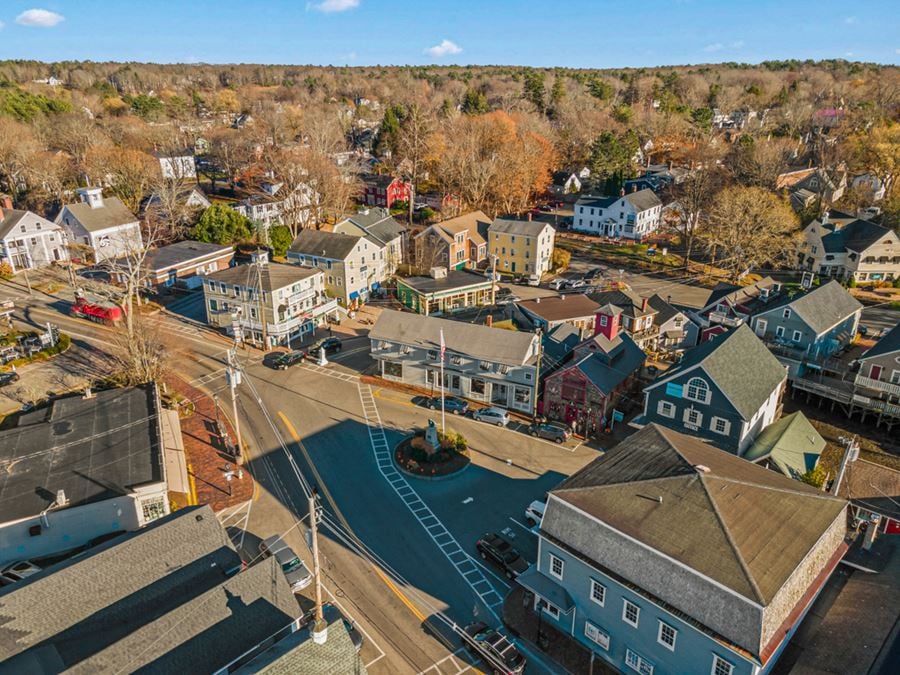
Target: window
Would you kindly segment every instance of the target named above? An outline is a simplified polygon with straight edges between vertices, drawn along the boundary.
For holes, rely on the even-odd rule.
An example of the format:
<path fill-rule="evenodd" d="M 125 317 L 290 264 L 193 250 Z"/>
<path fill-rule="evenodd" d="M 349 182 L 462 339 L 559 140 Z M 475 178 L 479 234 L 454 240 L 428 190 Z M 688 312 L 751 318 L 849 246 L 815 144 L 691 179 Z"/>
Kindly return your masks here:
<path fill-rule="evenodd" d="M 488 371 L 491 369 L 491 365 L 489 362 L 485 361 L 481 361 L 479 364 L 479 368 L 483 371 Z"/>
<path fill-rule="evenodd" d="M 784 336 L 785 330 L 783 326 L 777 326 L 775 331 L 776 337 L 780 338 Z"/>
<path fill-rule="evenodd" d="M 608 317 L 605 315 L 600 315 L 600 326 L 605 327 L 608 325 Z"/>
<path fill-rule="evenodd" d="M 638 627 L 640 609 L 637 605 L 627 600 L 623 600 L 623 605 L 622 620 L 628 624 L 636 628 Z"/>
<path fill-rule="evenodd" d="M 900 370 L 893 370 L 890 379 L 890 383 L 893 384 L 900 384 Z"/>
<path fill-rule="evenodd" d="M 677 634 L 677 630 L 671 626 L 659 620 L 658 634 L 657 641 L 670 650 L 674 652 Z"/>
<path fill-rule="evenodd" d="M 560 614 L 560 610 L 554 605 L 550 603 L 545 600 L 541 601 L 541 606 L 543 610 L 555 619 L 559 620 Z"/>
<path fill-rule="evenodd" d="M 794 330 L 792 336 L 792 341 L 795 342 L 800 342 L 802 338 L 802 332 L 797 330 Z"/>
<path fill-rule="evenodd" d="M 166 515 L 166 509 L 165 496 L 160 495 L 150 498 L 141 500 L 141 506 L 143 519 L 145 523 L 159 518 Z"/>
<path fill-rule="evenodd" d="M 506 375 L 509 371 L 509 366 L 505 364 L 500 364 L 498 368 L 498 373 Z"/>
<path fill-rule="evenodd" d="M 398 362 L 394 362 L 384 361 L 384 375 L 389 377 L 402 378 L 402 364 Z"/>
<path fill-rule="evenodd" d="M 651 663 L 630 649 L 626 649 L 625 663 L 628 667 L 642 675 L 653 675 L 654 667 Z"/>
<path fill-rule="evenodd" d="M 590 583 L 591 588 L 590 593 L 591 600 L 601 606 L 604 606 L 605 602 L 606 587 L 591 578 Z"/>
<path fill-rule="evenodd" d="M 478 378 L 472 378 L 470 381 L 470 393 L 483 396 L 485 393 L 485 380 Z"/>
<path fill-rule="evenodd" d="M 713 417 L 711 421 L 711 430 L 718 434 L 727 435 L 730 431 L 730 423 L 728 420 L 718 417 Z"/>
<path fill-rule="evenodd" d="M 528 372 L 526 373 L 525 374 L 525 380 L 528 381 L 532 380 L 532 373 Z"/>
<path fill-rule="evenodd" d="M 459 355 L 454 355 L 451 355 L 450 360 L 452 364 L 456 365 L 460 365 L 462 362 L 462 357 Z"/>
<path fill-rule="evenodd" d="M 671 403 L 667 401 L 660 401 L 658 405 L 658 414 L 671 419 L 675 417 L 675 406 Z"/>
<path fill-rule="evenodd" d="M 214 299 L 210 299 L 209 304 L 210 311 L 214 312 L 218 311 L 218 304 L 216 300 Z"/>
<path fill-rule="evenodd" d="M 608 634 L 595 625 L 586 620 L 584 633 L 586 637 L 606 651 L 609 651 L 610 638 Z"/>
<path fill-rule="evenodd" d="M 556 556 L 550 553 L 550 574 L 555 577 L 561 580 L 563 578 L 564 568 L 564 561 Z"/>
<path fill-rule="evenodd" d="M 698 428 L 702 425 L 702 414 L 698 410 L 691 408 L 684 410 L 683 420 L 686 426 Z"/>
<path fill-rule="evenodd" d="M 783 318 L 786 319 L 790 319 L 792 313 L 790 308 L 785 308 L 783 311 Z"/>
<path fill-rule="evenodd" d="M 515 398 L 515 402 L 521 406 L 530 404 L 531 396 L 531 388 L 515 387 L 514 394 Z"/>
<path fill-rule="evenodd" d="M 703 403 L 709 403 L 710 397 L 710 392 L 708 384 L 701 378 L 694 377 L 688 381 L 685 396 L 687 399 Z"/>
<path fill-rule="evenodd" d="M 427 354 L 427 358 L 430 360 L 435 361 L 438 359 L 438 352 L 435 350 L 428 350 Z"/>
<path fill-rule="evenodd" d="M 731 663 L 714 654 L 711 671 L 711 675 L 731 675 L 734 667 Z"/>

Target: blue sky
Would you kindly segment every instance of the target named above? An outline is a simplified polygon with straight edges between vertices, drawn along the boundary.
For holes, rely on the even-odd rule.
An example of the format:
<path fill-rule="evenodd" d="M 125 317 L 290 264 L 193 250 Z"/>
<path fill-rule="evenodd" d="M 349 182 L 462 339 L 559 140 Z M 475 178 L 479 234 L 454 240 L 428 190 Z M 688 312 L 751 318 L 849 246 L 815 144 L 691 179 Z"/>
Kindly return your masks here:
<path fill-rule="evenodd" d="M 825 0 L 757 0 L 748 3 L 729 0 L 587 0 L 313 0 L 58 0 L 39 3 L 2 0 L 0 4 L 0 59 L 184 62 L 370 65 L 443 63 L 586 67 L 617 67 L 795 58 L 837 58 L 895 64 L 900 62 L 900 17 L 895 0 L 874 0 L 862 3 Z"/>

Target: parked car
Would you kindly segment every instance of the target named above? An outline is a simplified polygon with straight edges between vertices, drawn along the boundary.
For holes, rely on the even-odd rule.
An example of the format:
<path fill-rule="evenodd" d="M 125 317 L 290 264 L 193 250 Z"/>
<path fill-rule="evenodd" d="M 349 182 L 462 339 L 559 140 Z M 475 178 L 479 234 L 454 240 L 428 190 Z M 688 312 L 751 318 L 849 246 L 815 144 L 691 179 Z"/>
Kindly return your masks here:
<path fill-rule="evenodd" d="M 466 414 L 468 411 L 468 402 L 457 397 L 449 396 L 444 396 L 444 410 L 453 414 Z M 434 397 L 427 400 L 426 404 L 429 409 L 436 410 L 441 408 L 441 397 Z"/>
<path fill-rule="evenodd" d="M 539 524 L 543 517 L 546 506 L 545 502 L 541 500 L 536 500 L 531 502 L 525 510 L 525 519 L 527 524 L 531 527 Z"/>
<path fill-rule="evenodd" d="M 604 271 L 600 268 L 593 268 L 587 272 L 584 276 L 584 280 L 593 280 L 597 278 L 602 277 Z"/>
<path fill-rule="evenodd" d="M 476 410 L 473 414 L 473 419 L 503 427 L 507 426 L 509 422 L 509 416 L 507 412 L 501 408 L 491 407 Z"/>
<path fill-rule="evenodd" d="M 561 443 L 568 439 L 571 435 L 571 430 L 563 425 L 549 422 L 543 422 L 539 423 L 534 423 L 529 426 L 528 431 L 532 436 L 541 438 L 551 440 L 557 443 Z"/>
<path fill-rule="evenodd" d="M 0 373 L 0 387 L 6 386 L 13 383 L 18 381 L 21 378 L 18 372 L 13 371 L 9 372 Z"/>
<path fill-rule="evenodd" d="M 259 549 L 261 554 L 265 557 L 274 556 L 281 567 L 293 592 L 296 593 L 310 585 L 313 580 L 312 574 L 302 561 L 282 539 L 279 535 L 274 535 L 260 542 Z"/>
<path fill-rule="evenodd" d="M 23 580 L 32 575 L 42 571 L 42 568 L 29 561 L 25 560 L 11 563 L 0 570 L 0 586 L 8 585 Z"/>
<path fill-rule="evenodd" d="M 495 304 L 500 305 L 507 305 L 522 301 L 521 300 L 521 297 L 514 295 L 503 295 L 505 296 L 500 296 L 495 299 Z"/>
<path fill-rule="evenodd" d="M 338 352 L 342 350 L 342 341 L 336 337 L 328 337 L 318 342 L 309 349 L 309 356 L 318 356 L 320 349 L 324 349 L 326 354 Z"/>
<path fill-rule="evenodd" d="M 482 622 L 477 622 L 464 626 L 463 639 L 467 646 L 485 660 L 495 672 L 518 675 L 524 672 L 526 664 L 525 658 L 506 636 Z"/>
<path fill-rule="evenodd" d="M 271 367 L 280 370 L 284 370 L 300 363 L 306 358 L 307 354 L 304 350 L 294 350 L 289 352 L 285 352 L 278 355 L 271 361 Z"/>
<path fill-rule="evenodd" d="M 529 564 L 512 545 L 507 539 L 495 533 L 485 533 L 476 543 L 476 547 L 482 559 L 491 561 L 500 567 L 507 578 L 513 579 L 528 569 Z"/>
<path fill-rule="evenodd" d="M 567 280 L 563 278 L 556 278 L 550 282 L 549 286 L 552 290 L 556 290 L 558 291 L 567 285 Z"/>
<path fill-rule="evenodd" d="M 583 279 L 575 278 L 567 281 L 565 285 L 565 289 L 579 289 L 585 287 L 588 283 Z"/>

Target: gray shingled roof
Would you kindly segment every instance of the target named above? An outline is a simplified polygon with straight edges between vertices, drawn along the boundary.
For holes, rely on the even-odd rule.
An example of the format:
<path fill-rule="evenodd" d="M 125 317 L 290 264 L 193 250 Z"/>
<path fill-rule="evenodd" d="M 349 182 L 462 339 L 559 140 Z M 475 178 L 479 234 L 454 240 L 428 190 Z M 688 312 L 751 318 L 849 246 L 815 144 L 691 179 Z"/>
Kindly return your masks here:
<path fill-rule="evenodd" d="M 886 334 L 882 336 L 875 345 L 862 354 L 861 359 L 867 359 L 895 352 L 900 351 L 900 323 L 898 323 Z"/>
<path fill-rule="evenodd" d="M 786 370 L 745 323 L 687 351 L 681 362 L 669 370 L 644 390 L 652 389 L 674 379 L 683 373 L 698 367 L 702 368 L 745 420 L 750 420 L 772 393 L 786 378 Z"/>
<path fill-rule="evenodd" d="M 572 366 L 579 370 L 588 378 L 590 382 L 606 396 L 610 395 L 612 391 L 640 368 L 646 359 L 646 355 L 626 334 L 620 334 L 614 344 L 607 343 L 610 347 L 608 355 L 588 354 Z M 598 346 L 605 347 L 605 339 L 597 342 Z"/>
<path fill-rule="evenodd" d="M 833 280 L 825 284 L 792 297 L 784 296 L 766 306 L 764 310 L 757 313 L 758 317 L 789 306 L 817 335 L 822 334 L 854 313 L 862 309 L 862 305 L 854 298 L 837 281 Z"/>
<path fill-rule="evenodd" d="M 646 310 L 642 308 L 645 299 L 635 292 L 630 290 L 613 290 L 587 294 L 589 298 L 600 305 L 604 305 L 611 304 L 621 309 L 626 316 L 637 318 L 656 314 L 657 310 L 648 302 Z"/>
<path fill-rule="evenodd" d="M 639 212 L 663 205 L 658 196 L 651 190 L 645 189 L 625 194 L 625 199 Z"/>
<path fill-rule="evenodd" d="M 229 252 L 233 252 L 233 247 L 229 245 L 225 246 L 217 244 L 186 240 L 151 250 L 146 254 L 143 267 L 149 270 L 160 271 L 195 260 L 215 256 Z"/>
<path fill-rule="evenodd" d="M 822 235 L 822 240 L 825 251 L 829 253 L 840 253 L 850 250 L 861 253 L 884 237 L 890 236 L 892 231 L 889 229 L 867 220 L 861 219 L 855 219 L 841 227 L 841 221 L 835 222 L 831 220 L 822 226 L 822 229 L 834 229 L 830 233 Z"/>
<path fill-rule="evenodd" d="M 0 212 L 1 219 L 0 220 L 0 239 L 4 239 L 28 212 L 27 210 L 11 209 L 3 208 Z"/>
<path fill-rule="evenodd" d="M 358 236 L 331 232 L 321 230 L 303 229 L 294 240 L 289 250 L 295 254 L 340 260 L 344 260 L 352 251 L 362 237 Z"/>
<path fill-rule="evenodd" d="M 406 232 L 407 228 L 392 217 L 387 209 L 371 208 L 366 213 L 362 212 L 346 216 L 345 220 L 355 225 L 369 236 L 367 237 L 378 245 L 382 246 L 396 239 Z"/>
<path fill-rule="evenodd" d="M 496 218 L 491 225 L 489 229 L 489 233 L 502 233 L 532 237 L 538 237 L 544 229 L 549 226 L 548 223 L 532 220 L 523 220 L 500 218 Z"/>
<path fill-rule="evenodd" d="M 276 263 L 267 263 L 257 272 L 255 265 L 249 264 L 240 265 L 209 274 L 206 278 L 230 284 L 256 288 L 260 287 L 259 279 L 261 279 L 261 287 L 267 291 L 278 290 L 314 275 L 322 273 L 319 269 L 300 266 Z"/>
<path fill-rule="evenodd" d="M 92 549 L 86 554 L 51 567 L 25 581 L 0 589 L 0 651 L 1 671 L 22 672 L 39 661 L 58 664 L 54 671 L 73 668 L 86 672 L 213 672 L 288 624 L 300 614 L 297 603 L 276 561 L 270 558 L 232 577 L 227 573 L 239 568 L 242 561 L 209 506 L 183 509 L 144 528 Z"/>
<path fill-rule="evenodd" d="M 692 437 L 651 424 L 622 442 L 559 485 L 552 493 L 540 529 L 589 557 L 603 554 L 588 549 L 597 520 L 710 578 L 753 601 L 767 606 L 845 508 L 846 502 L 824 494 L 811 487 L 717 449 Z M 556 504 L 556 500 L 582 510 L 589 518 Z"/>
<path fill-rule="evenodd" d="M 138 218 L 116 197 L 103 197 L 103 207 L 93 208 L 88 204 L 83 202 L 68 204 L 63 207 L 67 209 L 82 225 L 85 229 L 91 232 L 96 232 L 126 224 L 138 222 Z"/>
<path fill-rule="evenodd" d="M 482 360 L 510 365 L 523 365 L 532 358 L 532 346 L 537 337 L 530 332 L 514 331 L 385 309 L 381 313 L 368 335 L 371 340 L 381 340 L 426 348 L 439 348 L 442 329 L 447 350 Z"/>
<path fill-rule="evenodd" d="M 57 400 L 47 407 L 22 416 L 15 427 L 0 432 L 0 523 L 37 515 L 53 502 L 58 490 L 63 489 L 71 507 L 102 500 L 128 493 L 135 486 L 163 480 L 162 445 L 159 436 L 158 404 L 154 385 L 148 384 L 137 387 L 97 392 L 90 400 L 77 396 Z"/>

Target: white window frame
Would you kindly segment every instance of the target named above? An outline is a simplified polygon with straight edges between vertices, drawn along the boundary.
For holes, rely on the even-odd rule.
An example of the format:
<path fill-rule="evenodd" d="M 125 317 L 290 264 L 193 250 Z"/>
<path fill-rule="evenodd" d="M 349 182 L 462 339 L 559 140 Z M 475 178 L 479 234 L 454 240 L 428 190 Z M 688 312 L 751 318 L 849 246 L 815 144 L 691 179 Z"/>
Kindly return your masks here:
<path fill-rule="evenodd" d="M 784 327 L 780 325 L 776 327 L 775 335 L 779 338 L 783 337 L 785 333 L 785 331 Z"/>
<path fill-rule="evenodd" d="M 792 312 L 790 308 L 785 308 L 783 311 L 782 317 L 785 319 L 790 319 L 792 315 Z"/>
<path fill-rule="evenodd" d="M 683 414 L 683 420 L 684 424 L 694 426 L 699 428 L 702 427 L 703 415 L 700 411 L 692 407 L 686 408 Z M 697 421 L 693 421 L 694 416 Z"/>
<path fill-rule="evenodd" d="M 600 326 L 605 327 L 608 325 L 608 317 L 605 315 L 600 315 L 599 320 L 600 318 Z"/>
<path fill-rule="evenodd" d="M 629 668 L 643 675 L 652 675 L 654 671 L 654 665 L 652 664 L 639 654 L 629 648 L 630 649 L 626 649 L 625 660 L 625 665 Z"/>
<path fill-rule="evenodd" d="M 900 384 L 900 370 L 892 370 L 892 372 L 889 380 L 891 384 Z"/>
<path fill-rule="evenodd" d="M 700 377 L 692 377 L 686 382 L 684 389 L 684 397 L 689 400 L 704 404 L 709 404 L 711 397 L 711 389 L 706 380 Z M 692 386 L 699 391 L 705 390 L 706 394 L 702 399 L 691 395 L 691 390 Z M 702 383 L 702 388 L 696 384 L 692 385 L 693 382 Z"/>
<path fill-rule="evenodd" d="M 640 607 L 627 599 L 623 599 L 622 617 L 622 621 L 635 628 L 638 628 L 640 617 Z M 628 619 L 628 608 L 635 608 L 635 618 L 633 622 Z"/>
<path fill-rule="evenodd" d="M 730 421 L 720 417 L 715 416 L 711 418 L 710 426 L 710 430 L 717 434 L 726 435 L 730 434 Z M 716 427 L 719 422 L 723 422 L 723 427 L 721 431 Z"/>
<path fill-rule="evenodd" d="M 671 419 L 675 419 L 676 409 L 675 405 L 668 401 L 660 400 L 657 407 L 657 413 L 661 416 Z"/>
<path fill-rule="evenodd" d="M 595 624 L 586 620 L 585 622 L 584 631 L 585 637 L 605 651 L 609 651 L 610 637 L 608 633 Z"/>
<path fill-rule="evenodd" d="M 166 498 L 164 495 L 152 495 L 154 496 L 145 497 L 140 500 L 141 515 L 143 523 L 148 523 L 167 515 Z"/>
<path fill-rule="evenodd" d="M 658 629 L 657 642 L 674 653 L 678 634 L 678 630 L 672 626 L 660 620 L 658 623 Z M 664 634 L 665 628 L 672 632 L 671 643 L 670 643 L 664 639 Z"/>
<path fill-rule="evenodd" d="M 710 675 L 732 675 L 734 669 L 734 665 L 717 654 L 713 654 L 712 667 L 711 665 Z M 721 666 L 721 669 L 717 669 L 717 666 Z"/>
<path fill-rule="evenodd" d="M 590 600 L 601 607 L 605 606 L 606 586 L 593 579 L 590 579 Z M 595 589 L 600 589 L 600 599 L 597 598 L 594 593 Z"/>
<path fill-rule="evenodd" d="M 792 342 L 800 342 L 802 339 L 802 335 L 803 337 L 802 331 L 796 330 L 794 330 L 792 334 Z"/>
<path fill-rule="evenodd" d="M 555 619 L 559 620 L 561 614 L 561 610 L 557 607 L 545 599 L 542 598 L 542 610 L 548 614 Z"/>
<path fill-rule="evenodd" d="M 557 556 L 551 553 L 549 556 L 549 561 L 548 570 L 551 576 L 553 576 L 560 580 L 564 579 L 563 578 L 565 564 L 563 560 Z M 558 574 L 555 570 L 555 563 L 559 563 L 559 571 Z"/>

